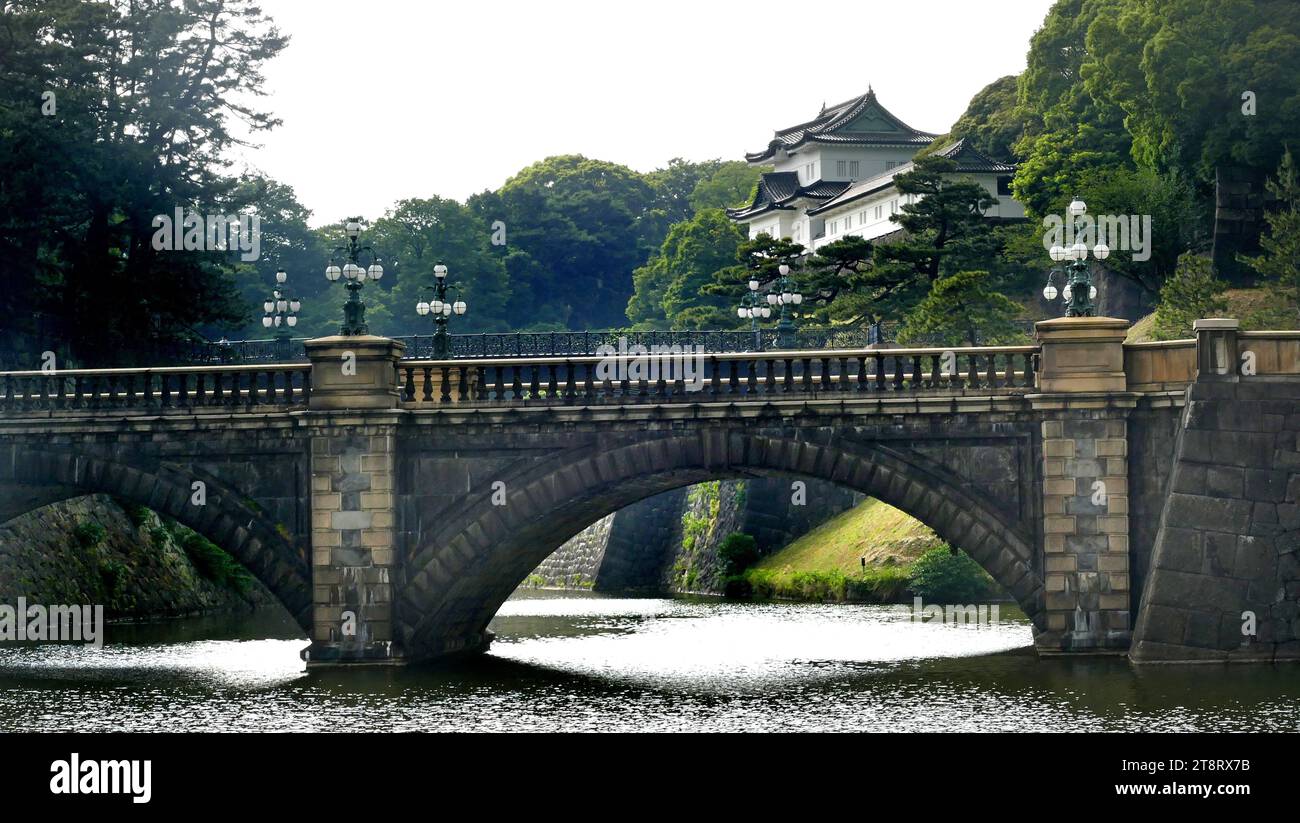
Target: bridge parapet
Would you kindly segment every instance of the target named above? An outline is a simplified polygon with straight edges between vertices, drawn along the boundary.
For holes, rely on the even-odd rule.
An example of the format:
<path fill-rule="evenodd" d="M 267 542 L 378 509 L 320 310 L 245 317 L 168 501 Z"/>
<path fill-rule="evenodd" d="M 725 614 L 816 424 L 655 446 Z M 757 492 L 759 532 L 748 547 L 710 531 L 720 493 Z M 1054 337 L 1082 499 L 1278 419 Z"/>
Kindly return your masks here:
<path fill-rule="evenodd" d="M 311 392 L 309 367 L 299 364 L 270 364 L 253 366 L 174 367 L 0 372 L 0 410 L 8 415 L 32 412 L 104 412 L 125 410 L 157 413 L 174 412 L 188 413 L 198 409 L 260 410 L 266 407 L 304 407 Z"/>
<path fill-rule="evenodd" d="M 404 406 L 471 404 L 493 406 L 507 405 L 708 403 L 758 399 L 792 399 L 811 396 L 845 397 L 866 395 L 1027 393 L 1034 386 L 1038 346 L 1006 346 L 992 347 L 790 351 L 724 354 L 617 354 L 604 357 L 518 358 L 400 362 L 396 368 Z"/>

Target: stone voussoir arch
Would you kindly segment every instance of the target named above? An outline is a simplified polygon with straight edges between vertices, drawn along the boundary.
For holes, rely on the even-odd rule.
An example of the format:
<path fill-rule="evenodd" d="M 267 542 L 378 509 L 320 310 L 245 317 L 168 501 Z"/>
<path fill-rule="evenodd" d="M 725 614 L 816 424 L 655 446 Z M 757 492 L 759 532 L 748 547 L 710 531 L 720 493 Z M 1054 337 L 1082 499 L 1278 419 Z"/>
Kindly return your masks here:
<path fill-rule="evenodd" d="M 224 549 L 272 592 L 301 626 L 310 629 L 312 613 L 312 593 L 310 573 L 305 556 L 296 545 L 256 510 L 245 503 L 237 491 L 195 467 L 185 467 L 162 461 L 144 459 L 139 464 L 129 464 L 84 450 L 14 446 L 0 463 L 0 490 L 8 483 L 52 490 L 48 497 L 30 508 L 77 496 L 102 493 L 128 500 L 175 519 Z M 192 505 L 192 482 L 199 478 L 205 485 L 205 505 Z"/>
<path fill-rule="evenodd" d="M 521 580 L 564 539 L 603 516 L 659 492 L 708 480 L 752 476 L 800 476 L 838 483 L 897 507 L 931 527 L 942 539 L 965 550 L 1008 591 L 1040 631 L 1044 626 L 1044 587 L 1036 566 L 1034 541 L 997 511 L 997 507 L 916 455 L 878 443 L 804 437 L 796 431 L 776 435 L 735 428 L 674 432 L 613 448 L 585 447 L 561 452 L 507 476 L 507 505 L 492 505 L 490 489 L 480 489 L 479 502 L 449 515 L 409 556 L 407 582 L 397 613 L 406 647 L 418 655 L 445 653 L 483 645 L 488 621 Z"/>

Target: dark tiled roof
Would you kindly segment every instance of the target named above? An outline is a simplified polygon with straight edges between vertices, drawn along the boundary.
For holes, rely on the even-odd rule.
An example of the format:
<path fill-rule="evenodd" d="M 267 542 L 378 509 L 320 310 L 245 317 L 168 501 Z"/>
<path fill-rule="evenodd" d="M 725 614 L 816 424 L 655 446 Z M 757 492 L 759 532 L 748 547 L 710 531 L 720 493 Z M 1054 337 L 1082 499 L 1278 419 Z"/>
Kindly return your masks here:
<path fill-rule="evenodd" d="M 754 200 L 748 205 L 739 209 L 727 209 L 726 214 L 733 219 L 744 219 L 773 210 L 791 208 L 790 203 L 802 197 L 823 200 L 834 197 L 842 192 L 850 183 L 843 181 L 832 181 L 818 180 L 804 187 L 799 184 L 797 172 L 771 172 L 761 175 Z"/>
<path fill-rule="evenodd" d="M 893 115 L 879 103 L 873 91 L 869 89 L 864 95 L 822 110 L 818 117 L 805 123 L 776 131 L 774 137 L 763 151 L 745 154 L 749 162 L 763 162 L 771 159 L 779 149 L 791 150 L 810 142 L 844 145 L 909 145 L 922 146 L 932 142 L 937 135 L 914 129 Z M 847 129 L 862 114 L 868 114 L 888 128 L 866 131 Z"/>
<path fill-rule="evenodd" d="M 988 159 L 972 147 L 962 138 L 934 154 L 956 161 L 955 173 L 975 173 L 1008 174 L 1014 173 L 1016 166 Z M 892 185 L 895 176 L 913 170 L 914 162 L 908 162 L 882 175 L 852 183 L 836 197 L 806 211 L 811 215 L 825 212 L 887 188 Z"/>

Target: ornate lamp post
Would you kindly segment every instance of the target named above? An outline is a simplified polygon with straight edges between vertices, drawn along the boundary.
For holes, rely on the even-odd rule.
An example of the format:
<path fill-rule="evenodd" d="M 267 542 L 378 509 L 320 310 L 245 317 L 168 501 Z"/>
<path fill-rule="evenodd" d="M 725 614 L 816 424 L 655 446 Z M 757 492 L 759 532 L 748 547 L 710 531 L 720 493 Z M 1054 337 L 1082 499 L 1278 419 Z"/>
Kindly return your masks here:
<path fill-rule="evenodd" d="M 777 327 L 777 343 L 780 348 L 792 348 L 795 344 L 795 333 L 796 329 L 793 319 L 793 310 L 789 307 L 801 304 L 804 297 L 797 290 L 793 280 L 790 276 L 791 268 L 784 260 L 778 267 L 779 276 L 776 280 L 774 289 L 767 294 L 767 302 L 774 306 L 780 306 L 780 316 Z"/>
<path fill-rule="evenodd" d="M 1048 302 L 1056 300 L 1059 294 L 1065 304 L 1065 317 L 1086 317 L 1094 315 L 1097 290 L 1093 284 L 1091 274 L 1086 260 L 1089 250 L 1085 243 L 1078 241 L 1069 246 L 1055 245 L 1048 251 L 1052 260 L 1066 265 L 1054 268 L 1049 273 L 1042 294 Z M 1086 204 L 1076 197 L 1068 206 L 1074 237 L 1079 237 L 1083 216 L 1086 212 Z M 1096 260 L 1106 260 L 1111 250 L 1104 243 L 1098 243 L 1091 250 Z M 1060 275 L 1063 287 L 1059 292 L 1054 280 Z"/>
<path fill-rule="evenodd" d="M 358 239 L 361 232 L 360 218 L 354 217 L 347 220 L 345 227 L 349 245 L 337 247 L 332 255 L 330 264 L 325 271 L 326 279 L 333 282 L 345 277 L 349 296 L 344 305 L 345 319 L 340 331 L 343 336 L 367 335 L 369 331 L 364 318 L 365 305 L 359 294 L 366 279 L 378 281 L 383 276 L 383 269 L 375 252 L 371 247 L 358 245 Z M 359 263 L 359 257 L 363 252 L 371 261 L 369 267 L 363 268 Z M 345 254 L 347 262 L 341 267 L 336 263 L 340 252 Z"/>
<path fill-rule="evenodd" d="M 416 310 L 419 315 L 424 316 L 432 315 L 436 328 L 434 339 L 434 354 L 436 359 L 446 359 L 448 352 L 448 339 L 446 328 L 449 318 L 453 315 L 464 315 L 467 310 L 467 303 L 461 299 L 449 300 L 449 292 L 460 294 L 460 287 L 446 283 L 448 269 L 443 263 L 439 262 L 434 265 L 435 285 L 425 287 L 422 291 L 433 291 L 432 299 L 427 301 L 422 299 L 417 303 Z"/>
<path fill-rule="evenodd" d="M 738 318 L 751 320 L 751 326 L 754 336 L 754 345 L 756 350 L 762 350 L 762 345 L 758 322 L 760 318 L 765 319 L 771 317 L 772 309 L 758 292 L 760 285 L 757 270 L 748 282 L 748 291 L 742 296 L 741 305 L 737 310 Z"/>
<path fill-rule="evenodd" d="M 299 297 L 287 296 L 283 288 L 287 280 L 287 272 L 281 268 L 275 272 L 276 285 L 270 298 L 263 302 L 264 314 L 262 324 L 266 328 L 275 330 L 277 356 L 284 360 L 290 359 L 291 353 L 290 349 L 291 335 L 289 330 L 297 325 L 298 319 L 297 314 L 302 307 Z"/>

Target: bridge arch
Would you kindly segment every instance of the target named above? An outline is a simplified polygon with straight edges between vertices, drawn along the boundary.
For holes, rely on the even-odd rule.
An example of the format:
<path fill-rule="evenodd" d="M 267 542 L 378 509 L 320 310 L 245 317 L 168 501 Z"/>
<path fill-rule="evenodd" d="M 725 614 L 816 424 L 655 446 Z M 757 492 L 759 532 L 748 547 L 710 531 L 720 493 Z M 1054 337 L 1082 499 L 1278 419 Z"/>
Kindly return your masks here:
<path fill-rule="evenodd" d="M 193 467 L 183 467 L 160 461 L 145 461 L 135 466 L 80 450 L 75 453 L 54 449 L 14 446 L 0 463 L 0 497 L 8 504 L 0 509 L 0 522 L 54 502 L 90 494 L 110 494 L 171 517 L 221 547 L 266 586 L 304 629 L 311 629 L 312 591 L 307 559 L 298 548 L 229 486 Z M 204 506 L 190 504 L 193 480 L 201 479 L 206 485 Z"/>
<path fill-rule="evenodd" d="M 1034 540 L 970 485 L 915 453 L 878 442 L 859 443 L 833 436 L 818 437 L 806 431 L 761 432 L 729 428 L 666 433 L 628 445 L 597 444 L 564 451 L 506 474 L 506 506 L 491 504 L 491 488 L 478 489 L 466 497 L 480 502 L 451 513 L 413 551 L 406 562 L 407 582 L 396 613 L 404 646 L 418 658 L 481 647 L 486 641 L 486 627 L 503 602 L 533 568 L 569 537 L 606 514 L 663 491 L 710 480 L 765 476 L 798 476 L 834 482 L 879 499 L 926 523 L 943 539 L 964 549 L 1002 585 L 1031 619 L 1037 632 L 1045 629 L 1044 588 L 1037 566 Z"/>

